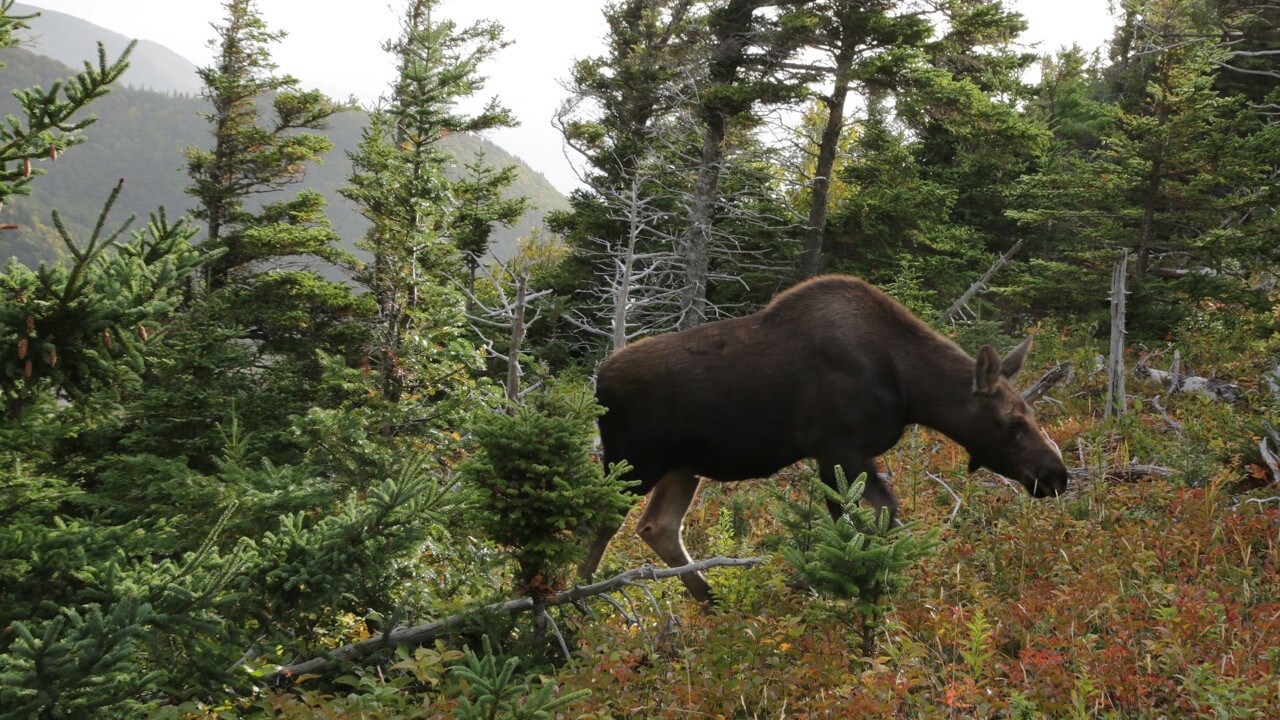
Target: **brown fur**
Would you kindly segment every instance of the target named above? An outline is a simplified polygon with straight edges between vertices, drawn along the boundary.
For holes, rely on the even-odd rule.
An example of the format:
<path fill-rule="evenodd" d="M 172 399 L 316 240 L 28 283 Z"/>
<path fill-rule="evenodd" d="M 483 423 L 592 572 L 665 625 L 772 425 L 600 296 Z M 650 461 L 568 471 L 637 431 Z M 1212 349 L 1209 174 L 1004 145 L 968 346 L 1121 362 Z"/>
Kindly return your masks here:
<path fill-rule="evenodd" d="M 597 395 L 606 412 L 599 424 L 607 462 L 629 461 L 639 494 L 654 493 L 637 532 L 673 567 L 691 562 L 680 538 L 680 528 L 700 476 L 725 481 L 765 477 L 802 458 L 817 458 L 824 481 L 834 482 L 834 467 L 841 466 L 850 477 L 867 472 L 866 501 L 895 513 L 896 501 L 877 473 L 874 459 L 892 447 L 909 424 L 920 423 L 943 432 L 971 452 L 971 470 L 984 465 L 1023 483 L 1034 495 L 1056 494 L 1066 487 L 1066 471 L 1056 447 L 1042 436 L 1031 410 L 1007 381 L 1021 367 L 1030 338 L 1002 361 L 990 347 L 981 348 L 977 362 L 878 289 L 853 277 L 825 276 L 806 281 L 781 294 L 760 312 L 640 341 L 611 356 L 599 371 Z M 593 572 L 616 528 L 603 528 L 581 570 L 585 577 Z M 702 577 L 683 576 L 694 597 L 709 598 L 709 589 Z"/>

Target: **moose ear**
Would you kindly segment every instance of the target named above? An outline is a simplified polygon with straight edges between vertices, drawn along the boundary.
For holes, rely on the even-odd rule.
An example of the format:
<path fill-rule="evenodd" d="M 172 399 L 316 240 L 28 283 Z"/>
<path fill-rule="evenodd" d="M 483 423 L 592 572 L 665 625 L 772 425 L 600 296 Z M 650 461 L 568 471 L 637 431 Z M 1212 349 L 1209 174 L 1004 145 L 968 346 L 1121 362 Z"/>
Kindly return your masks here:
<path fill-rule="evenodd" d="M 979 351 L 975 367 L 975 373 L 973 389 L 974 393 L 983 395 L 995 392 L 1001 373 L 1001 361 L 995 350 L 989 345 L 983 345 Z"/>
<path fill-rule="evenodd" d="M 1012 378 L 1021 369 L 1032 344 L 1032 336 L 1028 335 L 1026 339 L 1014 349 L 1008 353 L 1001 363 L 1001 374 L 1008 378 Z"/>

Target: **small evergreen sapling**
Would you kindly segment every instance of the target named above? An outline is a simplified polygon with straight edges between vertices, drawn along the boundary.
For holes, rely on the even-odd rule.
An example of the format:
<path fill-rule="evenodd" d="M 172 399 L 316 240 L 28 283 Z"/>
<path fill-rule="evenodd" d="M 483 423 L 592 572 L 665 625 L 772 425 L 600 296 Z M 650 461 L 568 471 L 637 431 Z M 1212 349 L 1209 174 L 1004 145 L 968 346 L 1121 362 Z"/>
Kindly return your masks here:
<path fill-rule="evenodd" d="M 580 690 L 562 695 L 556 695 L 556 685 L 546 679 L 535 687 L 532 676 L 522 678 L 515 675 L 519 665 L 519 658 L 511 657 L 500 663 L 490 646 L 489 640 L 487 636 L 483 640 L 483 653 L 478 655 L 467 647 L 462 664 L 449 668 L 461 682 L 460 703 L 455 716 L 459 720 L 550 720 L 558 716 L 556 712 L 591 694 L 589 690 Z"/>
<path fill-rule="evenodd" d="M 620 477 L 626 468 L 615 465 L 606 471 L 592 456 L 595 419 L 602 411 L 585 390 L 550 387 L 527 395 L 523 404 L 510 407 L 510 412 L 491 411 L 480 414 L 471 428 L 480 449 L 461 467 L 464 479 L 478 491 L 475 519 L 493 541 L 510 548 L 518 564 L 518 590 L 537 599 L 560 586 L 570 566 L 584 555 L 587 535 L 605 524 L 619 522 L 634 501 Z"/>
<path fill-rule="evenodd" d="M 850 483 L 841 468 L 837 468 L 835 489 L 813 477 L 806 498 L 794 500 L 777 493 L 784 504 L 781 520 L 788 537 L 780 552 L 798 582 L 819 596 L 835 602 L 838 616 L 849 621 L 857 621 L 861 629 L 864 652 L 870 654 L 873 634 L 884 611 L 883 601 L 888 595 L 904 586 L 908 580 L 905 573 L 918 559 L 930 555 L 939 542 L 936 528 L 919 536 L 913 532 L 916 523 L 894 524 L 888 513 L 860 505 L 866 481 L 865 472 Z M 826 509 L 831 506 L 839 507 L 841 514 L 836 518 Z"/>

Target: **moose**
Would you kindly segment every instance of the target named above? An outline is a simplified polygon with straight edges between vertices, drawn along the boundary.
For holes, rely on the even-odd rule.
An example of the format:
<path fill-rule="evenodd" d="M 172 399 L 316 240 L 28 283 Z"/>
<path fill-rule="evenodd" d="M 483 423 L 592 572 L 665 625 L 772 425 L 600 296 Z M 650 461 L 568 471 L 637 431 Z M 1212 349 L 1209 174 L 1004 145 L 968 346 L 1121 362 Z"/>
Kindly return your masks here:
<path fill-rule="evenodd" d="M 1057 446 L 1040 431 L 1031 408 L 1008 382 L 1022 366 L 1031 342 L 1030 336 L 1002 359 L 990 345 L 981 347 L 976 360 L 880 290 L 855 277 L 829 275 L 810 279 L 778 295 L 760 312 L 641 340 L 615 353 L 599 368 L 596 397 L 605 410 L 598 423 L 606 463 L 629 462 L 636 496 L 652 495 L 636 526 L 639 536 L 668 564 L 676 568 L 692 562 L 682 539 L 682 524 L 702 477 L 724 482 L 767 477 L 794 462 L 811 457 L 819 463 L 821 480 L 834 487 L 837 466 L 852 476 L 866 472 L 865 501 L 894 515 L 898 502 L 877 472 L 875 459 L 896 444 L 909 424 L 922 424 L 944 434 L 968 450 L 970 473 L 983 466 L 1021 483 L 1034 497 L 1056 496 L 1066 489 L 1068 473 Z M 578 572 L 589 580 L 619 526 L 601 527 Z M 681 575 L 691 596 L 707 603 L 711 588 L 700 574 Z"/>

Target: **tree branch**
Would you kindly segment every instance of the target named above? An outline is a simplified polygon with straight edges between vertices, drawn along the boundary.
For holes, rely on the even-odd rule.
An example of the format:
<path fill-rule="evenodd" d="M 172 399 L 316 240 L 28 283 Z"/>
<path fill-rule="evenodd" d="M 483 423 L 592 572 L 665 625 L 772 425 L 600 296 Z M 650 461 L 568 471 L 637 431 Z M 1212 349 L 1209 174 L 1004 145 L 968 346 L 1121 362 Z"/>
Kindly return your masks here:
<path fill-rule="evenodd" d="M 994 276 L 1012 257 L 1023 245 L 1025 239 L 1018 239 L 1016 243 L 1005 253 L 996 260 L 985 273 L 966 290 L 938 319 L 935 324 L 939 326 L 952 322 L 967 308 L 968 303 L 973 297 L 984 289 Z"/>
<path fill-rule="evenodd" d="M 336 662 L 354 661 L 367 656 L 389 645 L 422 645 L 462 627 L 476 615 L 475 611 L 454 615 L 418 626 L 395 628 L 390 633 L 378 635 L 363 641 L 348 644 L 322 656 L 288 665 L 263 679 L 269 685 L 287 684 L 290 678 L 306 673 L 312 673 L 323 670 Z M 588 585 L 575 587 L 549 596 L 542 603 L 543 607 L 557 606 L 616 591 L 644 580 L 654 581 L 717 567 L 746 567 L 763 563 L 762 558 L 737 558 L 715 557 L 676 568 L 658 568 L 648 565 L 626 571 L 609 579 Z M 485 605 L 479 612 L 511 614 L 533 610 L 534 603 L 530 597 Z"/>

